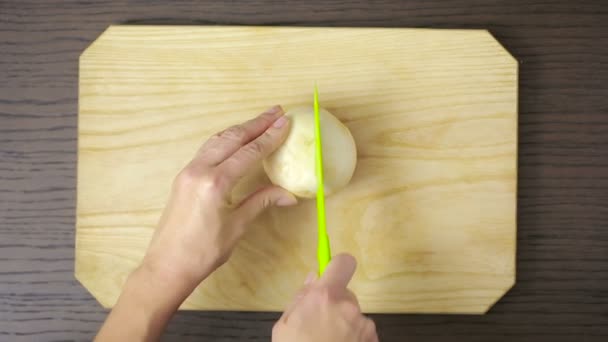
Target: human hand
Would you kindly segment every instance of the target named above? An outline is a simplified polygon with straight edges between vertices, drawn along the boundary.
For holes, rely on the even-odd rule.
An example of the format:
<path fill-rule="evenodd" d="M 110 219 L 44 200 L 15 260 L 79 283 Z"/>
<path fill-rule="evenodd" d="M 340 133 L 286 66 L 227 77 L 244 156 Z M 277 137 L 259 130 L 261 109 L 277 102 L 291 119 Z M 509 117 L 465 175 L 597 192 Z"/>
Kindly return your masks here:
<path fill-rule="evenodd" d="M 202 145 L 191 162 L 179 173 L 174 182 L 170 199 L 162 216 L 158 227 L 152 239 L 142 265 L 167 281 L 176 280 L 180 284 L 171 284 L 173 289 L 179 291 L 175 287 L 181 288 L 188 294 L 207 276 L 227 260 L 236 244 L 246 231 L 251 221 L 266 208 L 273 205 L 280 206 L 294 205 L 298 202 L 293 195 L 280 187 L 270 186 L 256 191 L 240 203 L 231 203 L 230 197 L 233 186 L 258 163 L 282 144 L 289 132 L 289 122 L 280 106 L 275 106 L 253 119 L 242 124 L 231 127 L 213 136 Z"/>
<path fill-rule="evenodd" d="M 334 257 L 319 280 L 309 276 L 304 287 L 296 296 L 293 302 L 286 310 L 273 329 L 272 342 L 377 342 L 378 338 L 374 322 L 362 314 L 356 296 L 346 288 L 355 271 L 356 261 L 351 255 L 343 254 Z"/>

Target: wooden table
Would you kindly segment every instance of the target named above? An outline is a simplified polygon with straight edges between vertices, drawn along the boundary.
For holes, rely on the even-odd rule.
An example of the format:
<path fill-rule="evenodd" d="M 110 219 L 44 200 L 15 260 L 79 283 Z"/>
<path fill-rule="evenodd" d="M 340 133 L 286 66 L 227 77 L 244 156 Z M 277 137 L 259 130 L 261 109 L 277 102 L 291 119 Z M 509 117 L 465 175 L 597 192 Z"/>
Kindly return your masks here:
<path fill-rule="evenodd" d="M 602 0 L 580 3 L 569 1 L 380 1 L 370 2 L 358 0 L 326 4 L 322 1 L 179 2 L 169 5 L 149 4 L 139 1 L 106 1 L 90 4 L 74 1 L 0 1 L 0 341 L 90 340 L 107 314 L 73 277 L 78 56 L 110 23 L 223 24 L 488 28 L 520 62 L 519 182 L 517 284 L 486 316 L 374 315 L 383 341 L 604 341 L 608 336 L 608 8 Z M 268 341 L 272 324 L 278 317 L 277 313 L 179 312 L 173 320 L 166 335 L 166 340 Z"/>

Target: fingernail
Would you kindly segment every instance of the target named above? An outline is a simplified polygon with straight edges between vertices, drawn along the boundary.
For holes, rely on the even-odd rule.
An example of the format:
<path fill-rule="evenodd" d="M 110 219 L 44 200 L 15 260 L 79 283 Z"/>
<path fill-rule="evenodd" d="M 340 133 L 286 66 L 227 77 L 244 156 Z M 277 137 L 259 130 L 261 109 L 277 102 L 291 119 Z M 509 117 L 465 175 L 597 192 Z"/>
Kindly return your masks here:
<path fill-rule="evenodd" d="M 272 126 L 275 128 L 280 128 L 284 126 L 287 122 L 288 120 L 286 116 L 282 116 L 275 120 Z"/>
<path fill-rule="evenodd" d="M 295 198 L 296 197 L 292 195 L 290 196 L 285 196 L 278 199 L 276 203 L 277 206 L 291 206 L 297 204 L 297 199 Z"/>
<path fill-rule="evenodd" d="M 310 272 L 307 276 L 305 280 L 304 285 L 308 285 L 314 281 L 316 277 L 316 274 L 314 272 Z"/>
<path fill-rule="evenodd" d="M 281 110 L 282 112 L 282 107 L 280 105 L 276 105 L 266 110 L 266 113 L 275 114 L 280 112 Z"/>

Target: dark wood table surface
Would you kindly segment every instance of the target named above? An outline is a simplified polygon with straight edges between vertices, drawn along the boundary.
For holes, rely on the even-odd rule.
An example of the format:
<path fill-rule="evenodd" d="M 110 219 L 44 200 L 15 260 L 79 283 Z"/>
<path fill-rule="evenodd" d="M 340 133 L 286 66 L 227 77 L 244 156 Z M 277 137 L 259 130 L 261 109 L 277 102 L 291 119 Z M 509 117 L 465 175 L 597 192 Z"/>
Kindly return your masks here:
<path fill-rule="evenodd" d="M 608 341 L 608 1 L 561 1 L 545 0 L 523 1 L 388 1 L 177 1 L 172 2 L 116 1 L 0 1 L 0 341 L 91 340 L 107 313 L 73 277 L 77 146 L 78 56 L 111 23 L 215 24 L 480 28 L 489 29 L 520 62 L 517 285 L 485 316 L 437 315 L 374 315 L 382 341 Z M 229 341 L 268 341 L 277 313 L 178 312 L 165 335 L 166 340 Z"/>

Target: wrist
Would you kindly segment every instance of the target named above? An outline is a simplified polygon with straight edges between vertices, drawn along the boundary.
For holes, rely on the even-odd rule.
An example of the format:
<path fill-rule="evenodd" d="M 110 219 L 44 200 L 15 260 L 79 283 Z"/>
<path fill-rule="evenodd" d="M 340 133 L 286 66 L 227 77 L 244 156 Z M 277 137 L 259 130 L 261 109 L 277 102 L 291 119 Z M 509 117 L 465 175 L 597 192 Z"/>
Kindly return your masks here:
<path fill-rule="evenodd" d="M 97 337 L 100 341 L 105 340 L 155 340 L 160 334 L 172 316 L 189 293 L 185 291 L 172 287 L 171 283 L 159 277 L 142 265 L 130 274 L 123 288 L 121 295 Z"/>
<path fill-rule="evenodd" d="M 133 285 L 133 287 L 142 288 L 149 292 L 155 296 L 160 296 L 161 301 L 170 302 L 183 302 L 190 294 L 196 286 L 191 278 L 184 276 L 178 272 L 170 269 L 162 264 L 145 258 L 142 262 L 139 267 L 132 272 L 129 277 L 127 283 Z"/>
<path fill-rule="evenodd" d="M 139 274 L 141 278 L 149 279 L 169 291 L 184 295 L 183 300 L 192 293 L 197 286 L 217 268 L 212 258 L 196 258 L 184 255 L 173 255 L 167 258 L 167 255 L 156 253 L 150 250 L 134 273 Z"/>

